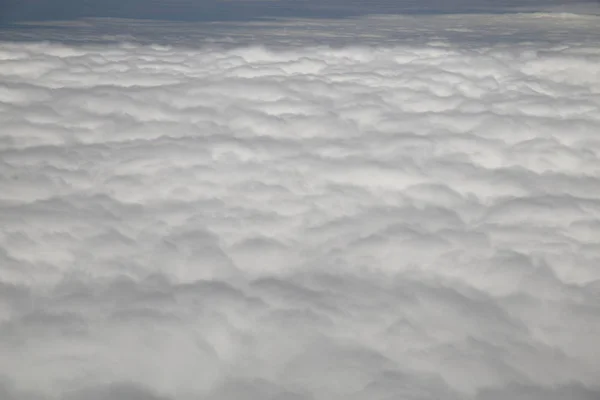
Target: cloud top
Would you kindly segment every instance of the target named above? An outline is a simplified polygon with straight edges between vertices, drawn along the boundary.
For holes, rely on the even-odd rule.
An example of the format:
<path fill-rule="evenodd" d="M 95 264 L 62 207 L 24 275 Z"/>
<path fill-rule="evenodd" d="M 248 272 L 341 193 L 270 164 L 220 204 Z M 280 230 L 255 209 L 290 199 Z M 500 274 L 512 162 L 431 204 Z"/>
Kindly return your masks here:
<path fill-rule="evenodd" d="M 600 55 L 594 47 L 523 44 L 509 46 L 419 45 L 270 48 L 263 46 L 205 46 L 201 48 L 132 44 L 106 46 L 7 42 L 0 44 L 0 270 L 0 395 L 7 399 L 390 399 L 590 399 L 598 397 L 600 312 L 598 222 L 600 215 L 600 144 L 596 138 L 600 123 Z"/>

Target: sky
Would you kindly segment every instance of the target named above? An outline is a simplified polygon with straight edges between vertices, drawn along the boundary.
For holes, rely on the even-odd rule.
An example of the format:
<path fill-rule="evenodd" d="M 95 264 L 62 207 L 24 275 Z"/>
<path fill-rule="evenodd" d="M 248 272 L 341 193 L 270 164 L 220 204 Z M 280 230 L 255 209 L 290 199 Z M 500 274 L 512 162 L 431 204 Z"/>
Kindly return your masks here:
<path fill-rule="evenodd" d="M 153 19 L 167 2 L 111 2 L 84 9 L 82 4 L 53 2 L 56 11 L 46 12 L 51 2 L 4 3 L 11 12 L 0 29 L 0 394 L 1 400 L 597 400 L 600 396 L 600 161 L 600 20 L 594 4 L 504 3 L 469 2 L 418 4 L 305 3 L 286 9 L 286 2 L 245 3 L 213 2 L 213 17 L 197 16 L 209 3 L 185 3 L 160 21 Z"/>
<path fill-rule="evenodd" d="M 529 10 L 537 10 L 549 7 L 577 7 L 598 8 L 598 0 L 453 0 L 449 1 L 433 0 L 376 0 L 370 1 L 348 0 L 166 0 L 107 0 L 103 1 L 79 0 L 0 0 L 0 22 L 11 22 L 27 20 L 69 20 L 86 17 L 103 17 L 187 21 L 204 21 L 247 20 L 278 17 L 297 18 L 303 17 L 322 18 L 341 18 L 372 14 L 441 13 L 450 13 L 505 12 L 516 9 Z"/>

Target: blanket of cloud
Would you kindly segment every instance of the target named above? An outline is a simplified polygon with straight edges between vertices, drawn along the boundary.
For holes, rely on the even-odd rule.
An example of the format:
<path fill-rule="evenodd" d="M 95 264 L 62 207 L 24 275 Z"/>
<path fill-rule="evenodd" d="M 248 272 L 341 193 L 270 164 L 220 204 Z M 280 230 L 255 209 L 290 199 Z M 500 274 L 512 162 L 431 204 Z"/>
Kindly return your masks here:
<path fill-rule="evenodd" d="M 596 43 L 436 41 L 418 44 L 400 41 L 380 47 L 357 42 L 348 46 L 174 46 L 125 43 L 112 45 L 0 42 L 0 397 L 5 400 L 180 400 L 439 399 L 594 400 L 600 398 L 600 138 L 600 52 Z"/>

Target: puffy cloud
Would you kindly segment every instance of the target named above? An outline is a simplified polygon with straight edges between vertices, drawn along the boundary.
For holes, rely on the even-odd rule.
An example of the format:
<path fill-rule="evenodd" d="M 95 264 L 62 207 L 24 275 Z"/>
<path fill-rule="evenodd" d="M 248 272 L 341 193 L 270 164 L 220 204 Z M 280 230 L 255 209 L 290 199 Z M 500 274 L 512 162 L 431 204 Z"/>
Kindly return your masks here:
<path fill-rule="evenodd" d="M 397 398 L 416 399 L 590 399 L 598 397 L 600 311 L 598 221 L 600 214 L 600 143 L 596 138 L 600 123 L 598 51 L 586 45 L 445 43 L 424 45 L 303 47 L 98 45 L 5 42 L 0 45 L 0 299 L 0 394 L 6 399 L 382 399 Z"/>

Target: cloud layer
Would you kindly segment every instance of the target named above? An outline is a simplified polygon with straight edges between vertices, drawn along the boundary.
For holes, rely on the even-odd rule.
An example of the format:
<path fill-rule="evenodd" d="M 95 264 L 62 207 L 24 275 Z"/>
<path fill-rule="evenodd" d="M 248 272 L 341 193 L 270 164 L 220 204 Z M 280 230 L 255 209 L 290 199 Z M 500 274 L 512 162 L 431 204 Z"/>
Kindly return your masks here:
<path fill-rule="evenodd" d="M 595 47 L 518 44 L 510 46 L 473 46 L 432 43 L 426 46 L 309 46 L 286 49 L 256 46 L 192 48 L 127 44 L 104 46 L 5 42 L 0 45 L 0 392 L 2 399 L 425 399 L 598 399 L 600 311 L 600 157 L 600 54 Z"/>

